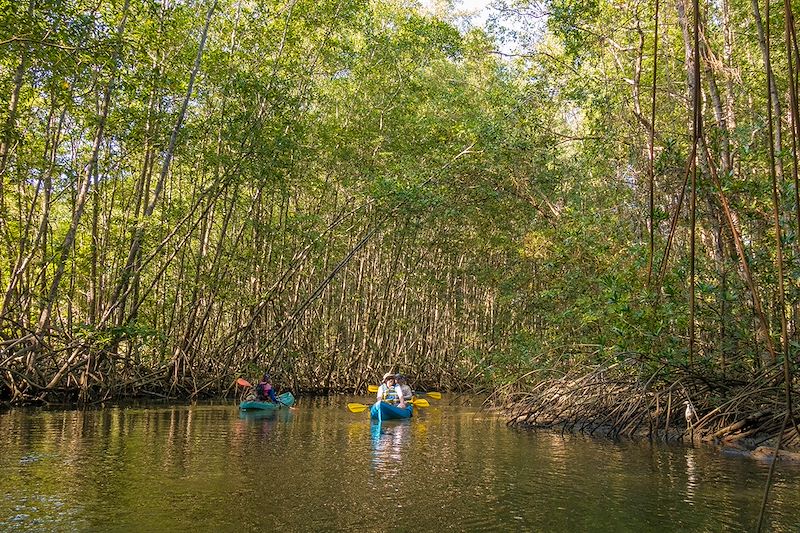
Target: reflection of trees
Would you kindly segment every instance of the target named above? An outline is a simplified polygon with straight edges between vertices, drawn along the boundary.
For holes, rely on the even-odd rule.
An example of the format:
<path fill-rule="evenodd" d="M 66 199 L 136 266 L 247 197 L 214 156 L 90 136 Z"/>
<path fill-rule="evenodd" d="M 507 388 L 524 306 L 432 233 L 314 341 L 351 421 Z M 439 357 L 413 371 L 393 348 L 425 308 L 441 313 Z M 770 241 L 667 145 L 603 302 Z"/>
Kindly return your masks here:
<path fill-rule="evenodd" d="M 242 438 L 249 435 L 250 427 L 258 427 L 261 438 L 266 439 L 271 439 L 273 427 L 278 421 L 287 422 L 292 419 L 292 413 L 287 409 L 281 409 L 279 410 L 270 410 L 240 411 L 239 415 L 240 423 L 236 425 L 236 435 L 239 442 L 236 444 L 241 444 Z"/>
<path fill-rule="evenodd" d="M 404 452 L 404 443 L 408 443 L 408 437 L 412 423 L 408 420 L 403 421 L 373 424 L 371 428 L 372 432 L 372 446 L 373 450 L 372 464 L 376 471 L 386 478 L 391 478 L 399 474 Z"/>

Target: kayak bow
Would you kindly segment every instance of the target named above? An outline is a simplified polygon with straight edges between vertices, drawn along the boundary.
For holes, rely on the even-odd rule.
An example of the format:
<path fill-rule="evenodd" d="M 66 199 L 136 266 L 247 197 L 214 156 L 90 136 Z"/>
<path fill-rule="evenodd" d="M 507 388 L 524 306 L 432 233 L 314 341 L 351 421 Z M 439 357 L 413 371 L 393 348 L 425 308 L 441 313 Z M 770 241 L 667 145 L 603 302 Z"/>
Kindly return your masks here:
<path fill-rule="evenodd" d="M 370 418 L 382 420 L 403 419 L 410 418 L 413 413 L 413 405 L 409 402 L 404 409 L 396 405 L 395 405 L 382 401 L 371 406 L 370 411 Z"/>

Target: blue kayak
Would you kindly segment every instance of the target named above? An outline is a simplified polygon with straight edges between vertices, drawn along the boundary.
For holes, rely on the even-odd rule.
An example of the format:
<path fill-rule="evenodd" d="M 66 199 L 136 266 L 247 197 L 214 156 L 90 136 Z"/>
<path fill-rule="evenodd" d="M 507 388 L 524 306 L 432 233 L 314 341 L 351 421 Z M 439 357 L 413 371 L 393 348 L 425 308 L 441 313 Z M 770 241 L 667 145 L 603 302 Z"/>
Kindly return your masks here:
<path fill-rule="evenodd" d="M 383 401 L 379 403 L 373 404 L 370 409 L 370 415 L 372 419 L 390 420 L 399 419 L 406 419 L 411 417 L 413 413 L 413 404 L 407 403 L 406 407 L 404 408 Z"/>
<path fill-rule="evenodd" d="M 250 400 L 241 402 L 239 408 L 242 410 L 270 410 L 285 409 L 293 405 L 295 400 L 291 392 L 287 392 L 277 396 L 279 403 L 273 403 L 269 401 L 258 401 Z"/>

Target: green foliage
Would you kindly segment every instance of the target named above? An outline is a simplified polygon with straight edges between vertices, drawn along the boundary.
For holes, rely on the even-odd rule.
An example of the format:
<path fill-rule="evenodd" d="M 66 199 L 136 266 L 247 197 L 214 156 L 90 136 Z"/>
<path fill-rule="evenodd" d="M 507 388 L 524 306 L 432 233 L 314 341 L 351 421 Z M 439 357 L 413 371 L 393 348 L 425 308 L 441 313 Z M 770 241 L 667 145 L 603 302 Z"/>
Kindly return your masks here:
<path fill-rule="evenodd" d="M 118 327 L 98 328 L 90 324 L 80 324 L 73 327 L 72 334 L 74 339 L 82 342 L 86 345 L 96 349 L 104 349 L 122 342 L 146 342 L 155 339 L 164 339 L 164 334 L 145 324 L 135 322 L 131 322 Z"/>
<path fill-rule="evenodd" d="M 555 34 L 563 40 L 565 52 L 577 62 L 587 55 L 593 52 L 596 36 L 588 29 L 593 25 L 600 12 L 601 4 L 598 0 L 551 0 L 548 4 L 549 10 L 548 25 Z"/>
<path fill-rule="evenodd" d="M 690 152 L 683 34 L 675 12 L 662 13 L 654 171 L 654 258 L 649 258 L 649 85 L 652 74 L 652 6 L 584 0 L 548 1 L 547 31 L 520 60 L 500 59 L 491 36 L 477 28 L 465 31 L 398 1 L 221 2 L 213 14 L 185 116 L 181 116 L 209 4 L 131 2 L 121 41 L 122 2 L 92 4 L 76 0 L 30 4 L 0 1 L 0 88 L 4 146 L 10 147 L 3 178 L 0 281 L 11 320 L 3 333 L 10 339 L 33 330 L 50 296 L 49 285 L 60 267 L 66 274 L 56 288 L 50 338 L 55 349 L 76 340 L 91 346 L 141 349 L 155 365 L 184 352 L 193 364 L 226 369 L 247 361 L 268 362 L 310 385 L 335 375 L 344 381 L 394 357 L 437 378 L 454 368 L 499 387 L 566 358 L 584 364 L 625 359 L 632 352 L 654 365 L 687 363 L 689 273 L 686 162 Z M 711 161 L 701 160 L 698 193 L 697 294 L 698 364 L 724 364 L 746 372 L 752 359 L 752 301 L 722 208 L 721 193 L 730 206 L 774 334 L 779 330 L 775 249 L 760 51 L 754 38 L 739 33 L 730 55 L 704 65 L 704 76 L 715 75 L 721 103 L 735 121 L 719 123 L 712 95 L 706 93 L 704 115 Z M 784 178 L 778 190 L 783 251 L 791 258 L 797 234 L 789 148 L 783 146 Z M 706 16 L 708 47 L 724 51 L 723 18 L 714 4 Z M 788 263 L 788 302 L 798 300 L 800 270 Z M 733 3 L 730 15 L 735 24 L 750 24 L 749 6 Z M 86 209 L 76 212 L 78 192 L 91 179 Z M 380 230 L 347 262 L 342 262 L 375 227 Z M 92 145 L 102 123 L 97 164 L 91 163 Z M 788 78 L 777 70 L 778 93 L 786 94 Z M 20 89 L 15 118 L 8 111 L 15 88 Z M 61 248 L 75 218 L 76 240 Z M 721 192 L 710 179 L 711 163 L 720 175 Z M 102 103 L 108 90 L 110 107 L 104 123 Z M 660 262 L 670 241 L 670 255 L 661 275 Z"/>

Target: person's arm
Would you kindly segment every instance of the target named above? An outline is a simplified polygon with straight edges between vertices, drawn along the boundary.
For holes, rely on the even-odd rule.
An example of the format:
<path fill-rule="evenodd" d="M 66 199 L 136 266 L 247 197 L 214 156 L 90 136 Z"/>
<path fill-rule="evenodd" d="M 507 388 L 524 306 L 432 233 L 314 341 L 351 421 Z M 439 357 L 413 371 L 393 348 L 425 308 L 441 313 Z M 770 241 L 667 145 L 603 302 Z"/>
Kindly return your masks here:
<path fill-rule="evenodd" d="M 378 391 L 376 397 L 376 401 L 379 402 L 382 400 L 384 391 L 385 389 L 385 385 L 381 384 L 383 385 L 379 386 Z"/>
<path fill-rule="evenodd" d="M 276 403 L 280 403 L 276 396 L 275 391 L 273 387 L 270 387 L 268 391 L 269 398 L 272 402 Z"/>
<path fill-rule="evenodd" d="M 405 407 L 405 400 L 403 394 L 402 388 L 400 385 L 396 385 L 395 388 L 396 393 L 398 397 L 400 407 L 403 408 Z"/>

